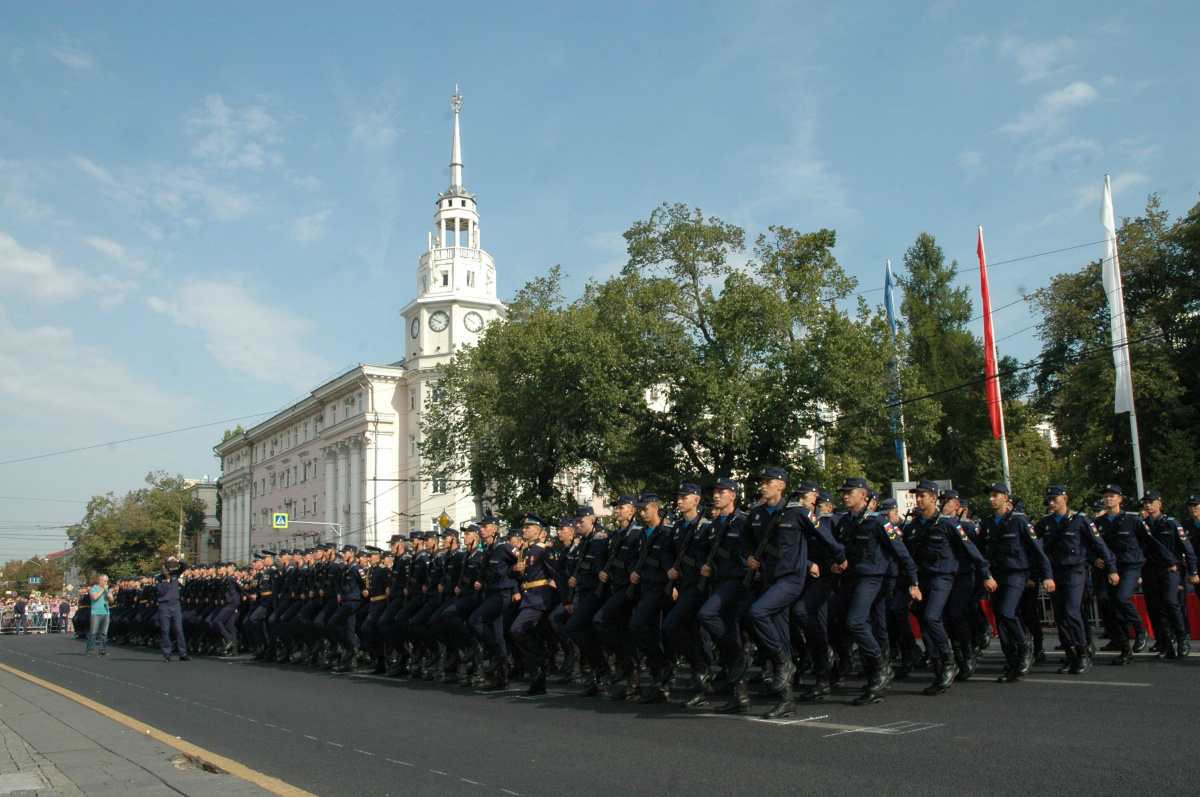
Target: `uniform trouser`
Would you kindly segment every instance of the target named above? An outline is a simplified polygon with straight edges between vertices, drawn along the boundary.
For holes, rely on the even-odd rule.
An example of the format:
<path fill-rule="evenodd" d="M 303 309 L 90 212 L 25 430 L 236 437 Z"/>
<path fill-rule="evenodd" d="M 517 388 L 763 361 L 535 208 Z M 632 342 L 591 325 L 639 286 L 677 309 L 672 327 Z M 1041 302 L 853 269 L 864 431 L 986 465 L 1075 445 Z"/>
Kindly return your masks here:
<path fill-rule="evenodd" d="M 380 619 L 386 608 L 386 599 L 381 597 L 378 601 L 372 598 L 368 605 L 366 615 L 361 624 L 359 631 L 364 647 L 372 656 L 377 658 L 385 655 L 386 650 L 383 638 L 379 628 Z"/>
<path fill-rule="evenodd" d="M 881 581 L 881 586 L 871 607 L 870 620 L 873 632 L 881 652 L 886 653 L 891 650 L 887 613 L 888 603 L 896 586 L 897 578 L 889 575 L 884 575 Z"/>
<path fill-rule="evenodd" d="M 697 614 L 697 619 L 702 627 L 708 632 L 721 654 L 723 664 L 727 666 L 741 655 L 742 647 L 740 628 L 740 616 L 748 593 L 741 578 L 737 577 L 714 582 L 709 596 Z"/>
<path fill-rule="evenodd" d="M 271 614 L 274 607 L 269 603 L 258 603 L 248 615 L 243 625 L 251 644 L 264 644 L 269 642 L 266 624 L 267 619 Z"/>
<path fill-rule="evenodd" d="M 429 619 L 427 627 L 431 636 L 437 643 L 445 646 L 447 650 L 458 647 L 459 641 L 453 636 L 452 632 L 445 619 L 447 613 L 452 611 L 456 598 L 451 595 L 443 598 Z"/>
<path fill-rule="evenodd" d="M 942 653 L 950 651 L 950 643 L 943 617 L 955 582 L 956 574 L 931 574 L 919 578 L 922 600 L 919 605 L 919 618 L 924 638 L 928 641 L 930 658 L 941 658 Z"/>
<path fill-rule="evenodd" d="M 1188 639 L 1189 635 L 1184 620 L 1181 604 L 1181 574 L 1179 570 L 1169 571 L 1159 566 L 1145 569 L 1143 586 L 1148 600 L 1156 609 L 1155 614 L 1162 629 L 1162 639 L 1169 644 L 1172 632 L 1178 639 Z"/>
<path fill-rule="evenodd" d="M 309 598 L 302 605 L 299 611 L 294 615 L 293 626 L 295 636 L 307 643 L 315 641 L 312 625 L 313 620 L 322 607 L 322 599 Z"/>
<path fill-rule="evenodd" d="M 602 664 L 604 655 L 600 637 L 593 624 L 594 619 L 603 604 L 602 598 L 596 595 L 594 589 L 578 588 L 574 597 L 573 610 L 566 621 L 565 630 L 568 637 L 580 650 L 581 655 L 594 665 Z"/>
<path fill-rule="evenodd" d="M 1061 643 L 1065 646 L 1082 646 L 1086 644 L 1086 636 L 1082 611 L 1082 601 L 1087 575 L 1083 565 L 1058 570 L 1054 574 L 1056 589 L 1051 595 L 1053 609 Z"/>
<path fill-rule="evenodd" d="M 359 639 L 355 629 L 356 615 L 361 601 L 343 599 L 330 616 L 326 624 L 332 641 L 344 644 L 351 650 L 356 650 L 359 646 Z"/>
<path fill-rule="evenodd" d="M 282 619 L 290 612 L 293 601 L 287 598 L 283 598 L 278 602 L 273 610 L 266 620 L 266 626 L 269 637 L 279 640 L 279 639 L 286 640 L 289 635 Z"/>
<path fill-rule="evenodd" d="M 887 610 L 889 629 L 889 638 L 894 641 L 901 651 L 909 651 L 917 648 L 916 638 L 910 621 L 912 601 L 909 591 L 909 584 L 907 575 L 903 575 L 897 578 L 892 594 L 888 600 Z"/>
<path fill-rule="evenodd" d="M 408 628 L 411 639 L 431 648 L 436 647 L 436 641 L 431 624 L 431 619 L 443 607 L 439 596 L 426 597 L 424 604 L 416 614 L 412 615 L 408 622 Z"/>
<path fill-rule="evenodd" d="M 788 577 L 765 585 L 761 593 L 751 606 L 747 616 L 757 638 L 769 655 L 784 651 L 790 657 L 792 652 L 790 642 L 789 619 L 792 608 L 803 591 L 804 579 L 802 575 Z"/>
<path fill-rule="evenodd" d="M 711 660 L 710 651 L 704 641 L 702 628 L 698 620 L 698 612 L 708 598 L 699 589 L 696 584 L 681 587 L 675 604 L 663 621 L 662 630 L 673 651 L 683 656 L 693 669 L 706 668 Z"/>
<path fill-rule="evenodd" d="M 425 608 L 426 600 L 424 595 L 409 597 L 395 616 L 391 626 L 393 644 L 397 647 L 403 647 L 406 641 L 415 642 L 415 635 L 413 629 L 412 620 Z"/>
<path fill-rule="evenodd" d="M 637 645 L 630 632 L 629 625 L 635 604 L 627 592 L 627 584 L 614 591 L 594 616 L 593 625 L 604 647 L 623 660 L 629 659 L 637 660 Z"/>
<path fill-rule="evenodd" d="M 858 644 L 860 652 L 865 656 L 874 657 L 880 656 L 880 649 L 871 628 L 870 614 L 880 592 L 883 579 L 883 575 L 847 575 L 842 578 L 840 592 L 841 607 L 844 617 L 844 625 L 849 642 Z"/>
<path fill-rule="evenodd" d="M 640 587 L 640 595 L 631 613 L 629 623 L 629 633 L 638 649 L 652 665 L 661 666 L 665 664 L 666 655 L 664 649 L 662 627 L 665 608 L 669 601 L 665 591 L 666 583 L 643 583 Z"/>
<path fill-rule="evenodd" d="M 438 619 L 444 629 L 443 634 L 459 647 L 469 646 L 475 640 L 468 623 L 468 619 L 480 603 L 473 593 L 458 598 L 448 604 L 441 614 Z"/>
<path fill-rule="evenodd" d="M 406 602 L 403 596 L 398 595 L 387 598 L 386 607 L 383 611 L 378 623 L 379 632 L 385 643 L 395 646 L 396 624 L 396 617 L 403 609 Z"/>
<path fill-rule="evenodd" d="M 571 615 L 567 613 L 565 604 L 559 603 L 550 611 L 547 619 L 554 637 L 565 652 L 569 652 L 574 646 L 566 634 L 566 624 Z"/>
<path fill-rule="evenodd" d="M 1120 579 L 1118 585 L 1108 585 L 1108 609 L 1112 621 L 1110 630 L 1113 636 L 1112 641 L 1122 643 L 1131 640 L 1131 627 L 1141 628 L 1141 618 L 1131 597 L 1142 575 L 1142 567 L 1138 565 L 1122 565 L 1117 568 Z"/>
<path fill-rule="evenodd" d="M 1028 580 L 1019 600 L 1017 612 L 1024 631 L 1033 638 L 1035 647 L 1039 649 L 1043 646 L 1044 633 L 1039 610 L 1039 590 L 1037 584 L 1028 587 Z"/>
<path fill-rule="evenodd" d="M 946 628 L 953 647 L 963 650 L 969 650 L 972 646 L 972 638 L 968 615 L 975 590 L 976 573 L 972 570 L 965 572 L 959 572 L 954 579 L 944 612 Z"/>
<path fill-rule="evenodd" d="M 989 629 L 991 624 L 983 607 L 983 601 L 987 596 L 987 592 L 983 584 L 983 577 L 977 573 L 974 578 L 974 587 L 967 608 L 967 620 L 969 631 L 973 636 L 983 634 Z"/>
<path fill-rule="evenodd" d="M 540 602 L 536 605 L 521 605 L 510 627 L 510 633 L 515 650 L 524 666 L 530 671 L 536 671 L 545 666 L 548 658 L 547 649 L 541 628 L 548 610 L 547 604 Z"/>
<path fill-rule="evenodd" d="M 469 624 L 485 653 L 496 661 L 507 656 L 503 623 L 505 612 L 511 602 L 511 591 L 506 590 L 485 595 L 483 602 L 469 616 Z"/>
<path fill-rule="evenodd" d="M 303 640 L 303 627 L 297 620 L 307 604 L 306 599 L 294 599 L 280 617 L 279 622 L 284 635 L 290 640 Z"/>
<path fill-rule="evenodd" d="M 160 632 L 160 646 L 164 656 L 169 656 L 172 649 L 171 634 L 173 630 L 175 637 L 175 648 L 180 656 L 187 655 L 187 648 L 182 623 L 182 613 L 178 604 L 161 604 L 158 609 L 158 620 Z"/>
<path fill-rule="evenodd" d="M 313 618 L 310 626 L 314 637 L 318 640 L 323 638 L 333 641 L 333 638 L 329 624 L 329 621 L 336 612 L 338 607 L 338 603 L 335 597 L 323 598 L 323 603 L 320 609 Z"/>
<path fill-rule="evenodd" d="M 236 614 L 237 608 L 236 604 L 228 604 L 221 607 L 211 620 L 211 627 L 225 639 L 235 642 L 237 641 L 236 618 Z"/>
<path fill-rule="evenodd" d="M 1026 636 L 1017 615 L 1018 608 L 1028 580 L 1028 571 L 1014 571 L 996 575 L 997 589 L 991 594 L 991 604 L 996 620 L 1002 647 L 1006 649 L 1024 647 Z"/>
<path fill-rule="evenodd" d="M 809 654 L 815 661 L 820 657 L 819 651 L 823 651 L 829 646 L 828 625 L 830 596 L 837 582 L 833 575 L 822 572 L 821 577 L 806 579 L 805 586 L 799 600 L 792 608 L 792 618 L 801 624 Z"/>

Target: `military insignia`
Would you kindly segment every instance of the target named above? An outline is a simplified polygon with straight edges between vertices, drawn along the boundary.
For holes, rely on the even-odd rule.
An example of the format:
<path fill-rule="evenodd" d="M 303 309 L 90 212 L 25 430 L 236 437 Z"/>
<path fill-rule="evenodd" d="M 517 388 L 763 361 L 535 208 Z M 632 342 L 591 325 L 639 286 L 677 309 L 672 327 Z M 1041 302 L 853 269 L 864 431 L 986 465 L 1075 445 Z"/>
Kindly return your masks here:
<path fill-rule="evenodd" d="M 889 523 L 885 528 L 888 538 L 893 540 L 897 538 L 898 533 L 895 527 Z"/>

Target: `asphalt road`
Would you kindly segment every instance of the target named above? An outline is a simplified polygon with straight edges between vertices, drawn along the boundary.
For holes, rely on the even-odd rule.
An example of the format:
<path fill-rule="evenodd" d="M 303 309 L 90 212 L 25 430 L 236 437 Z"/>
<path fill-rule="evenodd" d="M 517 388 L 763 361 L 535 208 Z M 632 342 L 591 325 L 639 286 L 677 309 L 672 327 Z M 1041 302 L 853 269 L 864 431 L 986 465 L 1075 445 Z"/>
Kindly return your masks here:
<path fill-rule="evenodd" d="M 1144 655 L 1127 668 L 1108 667 L 1109 653 L 1085 676 L 1058 676 L 1051 665 L 1040 666 L 1022 685 L 995 684 L 1002 665 L 995 641 L 976 678 L 937 698 L 920 695 L 931 676 L 923 671 L 893 687 L 884 703 L 865 707 L 850 706 L 859 684 L 831 700 L 802 706 L 795 719 L 779 721 L 724 717 L 677 708 L 579 698 L 579 686 L 553 687 L 550 695 L 532 700 L 513 692 L 496 694 L 362 675 L 337 675 L 308 668 L 206 658 L 164 664 L 156 651 L 113 646 L 108 657 L 86 658 L 83 643 L 68 636 L 0 637 L 0 662 L 70 689 L 188 741 L 324 797 L 403 795 L 728 795 L 798 793 L 847 794 L 1197 794 L 1194 744 L 1200 655 L 1181 662 L 1157 662 Z M 756 715 L 770 706 L 764 698 L 755 702 Z"/>

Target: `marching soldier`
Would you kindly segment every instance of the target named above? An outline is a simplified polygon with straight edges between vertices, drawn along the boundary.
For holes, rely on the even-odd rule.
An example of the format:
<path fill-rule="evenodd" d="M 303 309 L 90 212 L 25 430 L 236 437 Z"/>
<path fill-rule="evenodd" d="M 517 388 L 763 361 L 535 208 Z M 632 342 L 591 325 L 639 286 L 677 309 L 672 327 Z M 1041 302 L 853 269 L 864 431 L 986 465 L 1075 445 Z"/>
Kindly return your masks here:
<path fill-rule="evenodd" d="M 713 493 L 712 541 L 708 556 L 701 567 L 701 579 L 698 586 L 702 593 L 708 591 L 708 597 L 696 616 L 701 626 L 708 633 L 719 653 L 724 670 L 721 684 L 713 683 L 713 691 L 732 691 L 731 700 L 715 709 L 718 713 L 735 713 L 747 710 L 750 705 L 746 682 L 748 663 L 742 642 L 740 620 L 748 593 L 744 580 L 748 571 L 742 536 L 747 515 L 736 508 L 740 485 L 732 479 L 720 476 L 716 482 Z M 706 704 L 702 699 L 692 704 L 697 707 Z"/>
<path fill-rule="evenodd" d="M 1104 511 L 1093 523 L 1115 558 L 1120 583 L 1108 587 L 1101 602 L 1111 639 L 1121 652 L 1112 663 L 1119 666 L 1132 661 L 1135 640 L 1141 641 L 1144 648 L 1146 632 L 1132 598 L 1135 589 L 1141 580 L 1147 554 L 1158 543 L 1152 539 L 1139 512 L 1122 512 L 1123 492 L 1119 485 L 1111 484 L 1106 486 L 1101 501 Z M 1136 629 L 1131 635 L 1131 628 Z"/>
<path fill-rule="evenodd" d="M 499 526 L 496 518 L 488 517 L 481 522 L 480 529 L 484 550 L 478 579 L 474 585 L 475 592 L 481 596 L 481 602 L 470 616 L 469 623 L 486 659 L 484 670 L 487 678 L 482 688 L 489 691 L 506 689 L 508 685 L 508 665 L 503 622 L 505 613 L 517 598 L 517 585 L 512 569 L 517 562 L 518 556 L 515 548 L 507 542 L 498 538 Z"/>
<path fill-rule="evenodd" d="M 676 492 L 676 502 L 679 518 L 674 524 L 674 539 L 671 544 L 676 554 L 667 576 L 677 595 L 675 603 L 664 620 L 662 630 L 673 652 L 683 657 L 692 672 L 691 690 L 695 695 L 686 705 L 698 705 L 705 701 L 712 681 L 710 650 L 704 639 L 698 619 L 698 612 L 707 599 L 707 594 L 700 589 L 701 567 L 707 559 L 712 541 L 712 523 L 700 514 L 701 490 L 699 484 L 683 483 Z"/>
<path fill-rule="evenodd" d="M 609 589 L 607 598 L 593 619 L 593 625 L 605 648 L 615 655 L 616 668 L 609 677 L 609 696 L 615 700 L 638 696 L 640 680 L 638 648 L 628 628 L 635 604 L 629 590 L 632 583 L 630 578 L 646 536 L 645 530 L 633 522 L 638 499 L 625 495 L 619 497 L 614 505 L 614 514 L 619 525 L 609 545 L 607 562 L 598 577 L 602 585 L 596 589 L 601 593 Z M 618 686 L 627 679 L 628 686 Z"/>
<path fill-rule="evenodd" d="M 363 598 L 367 603 L 367 611 L 359 632 L 366 650 L 372 661 L 373 673 L 378 675 L 386 673 L 386 648 L 384 640 L 379 630 L 379 622 L 387 606 L 389 581 L 391 573 L 390 565 L 395 556 L 389 551 L 385 556 L 383 550 L 377 546 L 369 545 L 364 547 L 368 557 Z"/>
<path fill-rule="evenodd" d="M 1187 570 L 1190 584 L 1200 583 L 1195 552 L 1184 529 L 1173 519 L 1163 514 L 1161 494 L 1150 489 L 1143 498 L 1143 506 L 1147 513 L 1146 523 L 1152 538 L 1158 544 L 1144 572 L 1148 609 L 1153 606 L 1152 617 L 1157 616 L 1159 624 L 1156 635 L 1164 641 L 1165 649 L 1160 655 L 1169 659 L 1187 657 L 1190 652 L 1189 633 L 1185 622 L 1181 604 L 1184 594 L 1181 580 L 1183 569 Z M 1173 633 L 1176 645 L 1170 645 Z"/>
<path fill-rule="evenodd" d="M 356 630 L 356 616 L 366 588 L 366 573 L 357 561 L 358 555 L 357 546 L 346 544 L 341 548 L 341 579 L 335 599 L 337 605 L 327 624 L 333 647 L 331 658 L 334 662 L 331 669 L 336 672 L 346 672 L 353 668 L 360 642 Z"/>
<path fill-rule="evenodd" d="M 582 553 L 567 581 L 568 589 L 563 599 L 564 609 L 569 616 L 565 626 L 566 633 L 578 649 L 582 660 L 590 666 L 590 672 L 584 683 L 583 696 L 599 696 L 601 683 L 608 673 L 607 661 L 599 635 L 592 623 L 603 602 L 600 592 L 602 585 L 598 575 L 606 564 L 610 541 L 607 532 L 596 524 L 596 517 L 591 507 L 582 507 L 576 512 L 575 525 L 581 540 Z"/>
<path fill-rule="evenodd" d="M 573 682 L 580 672 L 578 649 L 566 634 L 566 625 L 571 616 L 566 608 L 573 595 L 568 579 L 575 573 L 584 553 L 584 546 L 577 532 L 577 522 L 575 517 L 562 517 L 557 522 L 557 536 L 561 547 L 554 555 L 554 567 L 562 577 L 556 579 L 557 603 L 549 614 L 549 623 L 555 638 L 564 650 L 564 656 L 559 675 L 558 682 L 563 684 Z"/>
<path fill-rule="evenodd" d="M 551 551 L 541 540 L 546 524 L 536 515 L 528 514 L 521 520 L 522 542 L 518 560 L 511 568 L 519 583 L 519 593 L 514 597 L 519 603 L 519 609 L 510 627 L 510 633 L 514 646 L 532 680 L 526 695 L 545 695 L 549 658 L 543 633 L 547 628 L 547 615 L 551 608 L 555 581 L 563 578 L 555 567 Z"/>

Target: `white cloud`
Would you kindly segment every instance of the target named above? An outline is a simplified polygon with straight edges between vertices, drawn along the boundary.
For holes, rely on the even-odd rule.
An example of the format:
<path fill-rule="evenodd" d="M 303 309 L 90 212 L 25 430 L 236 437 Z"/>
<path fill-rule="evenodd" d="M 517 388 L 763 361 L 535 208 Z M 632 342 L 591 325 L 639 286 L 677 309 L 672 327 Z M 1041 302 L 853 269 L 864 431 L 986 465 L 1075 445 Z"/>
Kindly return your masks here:
<path fill-rule="evenodd" d="M 1144 207 L 1144 197 L 1134 202 L 1132 191 L 1136 186 L 1148 184 L 1152 180 L 1148 175 L 1138 172 L 1127 172 L 1112 176 L 1111 181 L 1114 207 L 1118 222 L 1122 215 L 1133 216 L 1141 212 Z M 1076 200 L 1075 209 L 1080 212 L 1092 206 L 1098 213 L 1103 189 L 1103 179 L 1098 179 L 1092 184 L 1077 187 L 1074 192 Z"/>
<path fill-rule="evenodd" d="M 98 72 L 98 62 L 96 56 L 76 41 L 64 36 L 49 51 L 52 56 L 61 63 L 80 75 L 90 77 Z"/>
<path fill-rule="evenodd" d="M 97 236 L 85 236 L 84 241 L 90 246 L 127 270 L 135 272 L 144 272 L 147 266 L 145 262 L 134 258 L 122 244 Z"/>
<path fill-rule="evenodd" d="M 205 346 L 220 366 L 234 374 L 253 380 L 269 379 L 302 389 L 311 384 L 313 378 L 330 370 L 328 364 L 313 355 L 305 340 L 315 327 L 310 321 L 283 308 L 254 298 L 245 287 L 237 283 L 211 280 L 189 279 L 177 286 L 168 298 L 150 297 L 147 301 L 150 308 L 165 315 L 181 326 L 201 331 L 206 340 Z"/>
<path fill-rule="evenodd" d="M 62 267 L 48 254 L 24 248 L 10 235 L 0 233 L 0 293 L 7 295 L 18 295 L 44 304 L 56 304 L 76 298 L 84 293 L 87 285 L 87 277 L 82 271 Z"/>
<path fill-rule="evenodd" d="M 289 227 L 289 234 L 295 240 L 301 243 L 307 243 L 315 241 L 324 236 L 327 231 L 325 221 L 329 214 L 328 211 L 322 211 L 317 213 L 294 220 Z"/>
<path fill-rule="evenodd" d="M 1067 113 L 1072 109 L 1086 104 L 1098 99 L 1100 95 L 1088 82 L 1077 81 L 1067 86 L 1042 96 L 1035 108 L 1021 114 L 1017 121 L 1004 125 L 1000 129 L 1005 132 L 1016 134 L 1039 133 L 1052 133 L 1060 128 Z"/>
<path fill-rule="evenodd" d="M 1071 65 L 1057 66 L 1058 62 L 1064 57 L 1073 53 L 1077 46 L 1072 38 L 1063 36 L 1053 40 L 1038 42 L 1028 42 L 1015 38 L 1007 39 L 1001 43 L 1000 50 L 1001 54 L 1012 57 L 1021 71 L 1020 83 L 1032 83 L 1071 69 Z"/>
<path fill-rule="evenodd" d="M 50 206 L 22 193 L 14 192 L 5 196 L 3 200 L 3 209 L 25 223 L 35 224 L 54 217 L 54 211 Z"/>
<path fill-rule="evenodd" d="M 1060 166 L 1064 160 L 1082 159 L 1085 163 L 1090 163 L 1093 156 L 1103 155 L 1103 149 L 1099 142 L 1092 139 L 1067 138 L 1039 150 L 1031 159 L 1032 165 L 1040 167 L 1045 165 Z"/>
<path fill-rule="evenodd" d="M 816 114 L 805 114 L 798 122 L 796 130 L 790 143 L 780 148 L 774 161 L 772 172 L 776 183 L 775 196 L 795 199 L 815 205 L 831 216 L 843 218 L 852 215 L 849 205 L 849 192 L 842 177 L 831 169 L 816 145 Z"/>
<path fill-rule="evenodd" d="M 280 165 L 283 158 L 272 147 L 282 141 L 279 134 L 282 124 L 262 106 L 251 106 L 240 109 L 230 108 L 219 94 L 206 97 L 204 111 L 193 116 L 188 123 L 189 132 L 198 137 L 192 151 L 196 157 L 227 169 L 247 168 L 260 171 L 267 164 Z"/>
<path fill-rule="evenodd" d="M 983 164 L 983 154 L 977 150 L 966 150 L 960 154 L 958 161 L 960 167 L 965 170 L 970 171 L 978 169 Z"/>
<path fill-rule="evenodd" d="M 0 308 L 0 407 L 5 412 L 40 421 L 48 417 L 73 418 L 83 417 L 90 426 L 101 420 L 143 425 L 161 421 L 169 407 L 178 407 L 183 399 L 165 393 L 151 381 L 141 378 L 96 346 L 79 343 L 69 327 L 45 326 L 19 329 L 11 325 Z"/>
<path fill-rule="evenodd" d="M 81 156 L 74 156 L 76 167 L 101 184 L 109 196 L 121 203 L 129 210 L 144 214 L 158 211 L 185 222 L 189 218 L 199 222 L 195 214 L 197 209 L 204 210 L 210 218 L 222 221 L 234 221 L 256 213 L 260 210 L 258 202 L 250 195 L 237 189 L 224 187 L 209 180 L 201 170 L 191 167 L 152 167 L 144 173 L 126 173 L 118 177 L 108 170 Z"/>

